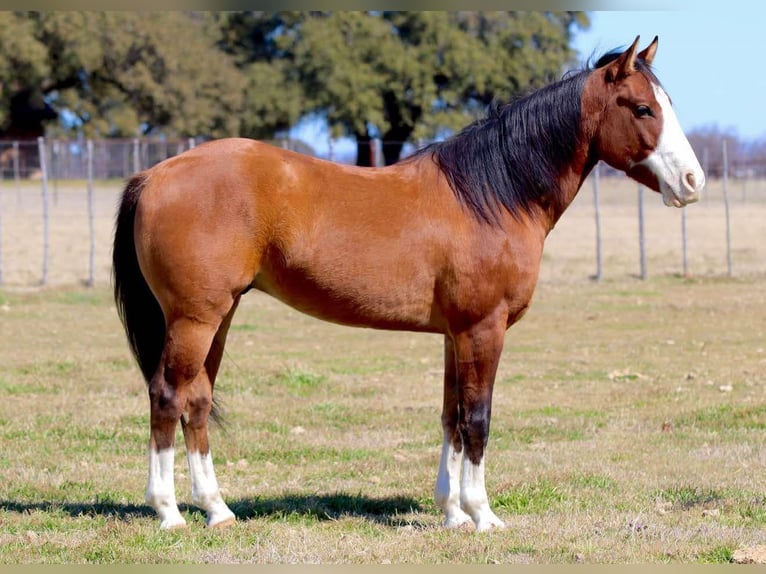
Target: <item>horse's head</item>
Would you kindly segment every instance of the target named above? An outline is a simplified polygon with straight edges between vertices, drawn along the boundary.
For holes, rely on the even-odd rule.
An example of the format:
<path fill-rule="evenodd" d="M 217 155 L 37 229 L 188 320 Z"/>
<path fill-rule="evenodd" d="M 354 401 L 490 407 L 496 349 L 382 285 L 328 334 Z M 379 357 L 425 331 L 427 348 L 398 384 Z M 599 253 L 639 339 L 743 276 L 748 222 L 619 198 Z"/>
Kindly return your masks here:
<path fill-rule="evenodd" d="M 661 194 L 666 205 L 680 207 L 698 200 L 705 181 L 704 173 L 677 119 L 668 96 L 651 70 L 650 65 L 656 52 L 658 41 L 656 37 L 646 49 L 637 53 L 638 37 L 624 53 L 608 55 L 602 58 L 588 79 L 583 94 L 583 120 L 592 121 L 591 128 L 595 132 L 592 141 L 596 157 Z"/>

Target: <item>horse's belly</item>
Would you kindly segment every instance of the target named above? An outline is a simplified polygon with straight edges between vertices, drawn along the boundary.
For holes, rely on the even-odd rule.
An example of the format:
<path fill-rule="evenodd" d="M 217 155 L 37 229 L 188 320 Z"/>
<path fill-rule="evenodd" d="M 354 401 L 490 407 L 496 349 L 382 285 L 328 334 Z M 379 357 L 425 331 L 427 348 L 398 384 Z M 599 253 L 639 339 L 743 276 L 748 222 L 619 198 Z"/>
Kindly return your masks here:
<path fill-rule="evenodd" d="M 394 270 L 378 273 L 370 269 L 360 269 L 345 264 L 332 269 L 311 269 L 263 266 L 253 283 L 254 287 L 271 295 L 297 310 L 320 319 L 346 325 L 388 329 L 423 331 L 440 331 L 439 321 L 433 305 L 433 287 L 416 276 L 403 277 Z"/>

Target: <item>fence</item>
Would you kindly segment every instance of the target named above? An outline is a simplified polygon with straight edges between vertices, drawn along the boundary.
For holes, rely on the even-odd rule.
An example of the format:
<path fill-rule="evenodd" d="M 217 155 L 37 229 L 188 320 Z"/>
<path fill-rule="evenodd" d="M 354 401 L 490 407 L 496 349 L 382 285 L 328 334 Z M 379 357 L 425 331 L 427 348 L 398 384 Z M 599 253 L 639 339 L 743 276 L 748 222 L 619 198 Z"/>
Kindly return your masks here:
<path fill-rule="evenodd" d="M 598 280 L 628 274 L 643 279 L 656 274 L 741 276 L 766 273 L 766 179 L 749 176 L 763 170 L 738 168 L 731 178 L 726 160 L 721 178 L 709 181 L 700 203 L 683 210 L 665 208 L 660 200 L 639 185 L 603 165 L 596 169 L 547 241 L 541 279 L 558 281 L 586 277 Z M 82 283 L 89 286 L 109 281 L 112 228 L 117 199 L 123 182 L 133 173 L 199 144 L 197 140 L 39 140 L 35 142 L 0 142 L 0 285 L 15 286 Z M 306 145 L 285 140 L 271 143 L 305 152 L 312 152 Z M 725 159 L 726 147 L 719 151 Z"/>

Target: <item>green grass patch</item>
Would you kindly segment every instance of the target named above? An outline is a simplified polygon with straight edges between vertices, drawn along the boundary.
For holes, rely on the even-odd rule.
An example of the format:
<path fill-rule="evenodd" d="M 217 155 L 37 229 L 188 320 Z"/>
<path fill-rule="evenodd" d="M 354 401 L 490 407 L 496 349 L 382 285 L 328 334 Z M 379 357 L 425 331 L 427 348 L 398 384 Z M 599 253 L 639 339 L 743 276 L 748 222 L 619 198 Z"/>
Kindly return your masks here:
<path fill-rule="evenodd" d="M 530 378 L 529 376 L 522 374 L 516 374 L 514 375 L 507 376 L 497 381 L 500 385 L 506 384 L 511 384 L 522 383 Z"/>
<path fill-rule="evenodd" d="M 59 361 L 43 361 L 19 366 L 14 370 L 16 375 L 25 376 L 48 377 L 58 378 L 56 377 L 66 377 L 70 376 L 77 370 L 79 366 L 77 362 L 70 359 Z"/>
<path fill-rule="evenodd" d="M 45 386 L 37 384 L 28 384 L 24 383 L 16 384 L 9 383 L 6 379 L 0 377 L 0 395 L 15 395 L 38 394 L 57 393 L 58 388 L 52 385 L 48 386 Z"/>
<path fill-rule="evenodd" d="M 572 486 L 579 489 L 582 488 L 587 488 L 597 490 L 613 492 L 617 489 L 617 482 L 613 479 L 607 476 L 595 474 L 579 474 L 571 477 L 569 481 Z"/>
<path fill-rule="evenodd" d="M 280 371 L 273 379 L 276 384 L 285 388 L 292 394 L 299 396 L 307 396 L 327 383 L 327 377 L 323 375 L 317 374 L 298 368 L 290 368 Z"/>
<path fill-rule="evenodd" d="M 724 404 L 705 408 L 697 411 L 685 417 L 681 418 L 678 422 L 679 427 L 688 426 L 708 431 L 757 430 L 766 430 L 766 405 L 746 406 L 739 406 L 728 404 Z"/>
<path fill-rule="evenodd" d="M 240 324 L 232 324 L 230 327 L 230 331 L 235 332 L 248 332 L 261 331 L 263 327 L 259 327 L 258 325 L 246 323 L 242 323 Z"/>
<path fill-rule="evenodd" d="M 698 562 L 706 564 L 719 564 L 732 562 L 733 556 L 733 550 L 727 546 L 722 545 L 716 546 L 698 555 Z"/>
<path fill-rule="evenodd" d="M 501 491 L 495 498 L 495 505 L 507 512 L 513 514 L 542 514 L 553 510 L 565 500 L 565 495 L 557 486 L 546 480 L 542 480 L 534 483 L 525 483 L 517 487 Z"/>
<path fill-rule="evenodd" d="M 53 297 L 53 301 L 66 305 L 103 305 L 112 303 L 111 297 L 105 297 L 101 290 L 64 290 L 60 291 L 56 291 Z"/>
<path fill-rule="evenodd" d="M 355 408 L 343 405 L 333 402 L 324 402 L 310 406 L 305 412 L 304 420 L 313 426 L 321 428 L 347 429 L 355 427 L 364 427 L 366 423 L 376 418 L 375 413 L 367 408 Z"/>
<path fill-rule="evenodd" d="M 534 546 L 528 545 L 519 545 L 517 546 L 512 546 L 506 549 L 506 552 L 511 555 L 534 555 L 536 551 Z"/>
<path fill-rule="evenodd" d="M 686 510 L 696 507 L 722 502 L 726 499 L 726 495 L 719 490 L 692 485 L 679 485 L 660 490 L 655 493 L 656 498 L 672 503 L 674 508 Z"/>
<path fill-rule="evenodd" d="M 749 497 L 749 499 L 741 502 L 737 507 L 737 512 L 740 518 L 744 520 L 748 524 L 763 527 L 766 523 L 766 501 L 762 498 L 757 498 Z"/>

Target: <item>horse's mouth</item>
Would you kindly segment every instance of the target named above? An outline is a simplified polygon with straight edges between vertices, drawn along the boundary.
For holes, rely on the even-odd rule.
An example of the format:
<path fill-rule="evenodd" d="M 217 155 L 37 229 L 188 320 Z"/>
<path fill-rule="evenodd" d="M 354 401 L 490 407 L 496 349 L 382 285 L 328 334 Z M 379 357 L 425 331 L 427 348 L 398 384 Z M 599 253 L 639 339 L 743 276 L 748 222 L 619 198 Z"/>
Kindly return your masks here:
<path fill-rule="evenodd" d="M 699 189 L 684 188 L 682 184 L 682 189 L 678 191 L 668 184 L 663 183 L 661 186 L 661 191 L 663 202 L 666 206 L 672 207 L 681 208 L 689 204 L 697 202 L 700 197 Z"/>

